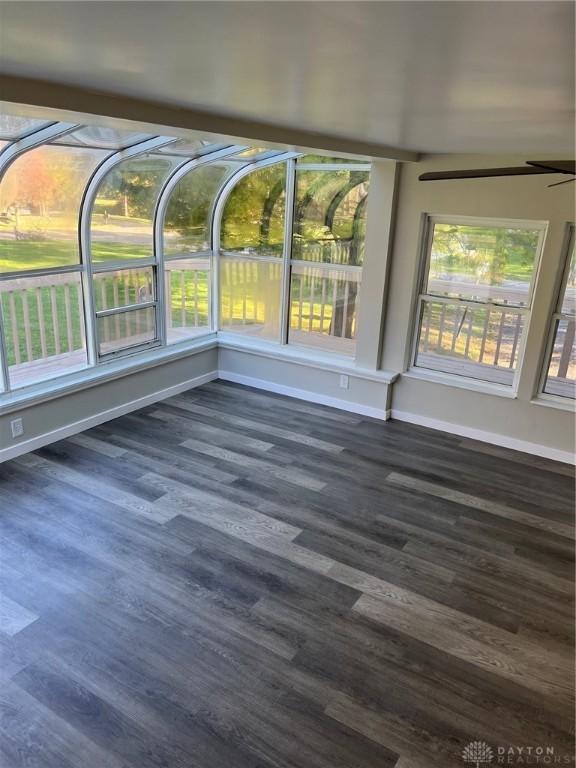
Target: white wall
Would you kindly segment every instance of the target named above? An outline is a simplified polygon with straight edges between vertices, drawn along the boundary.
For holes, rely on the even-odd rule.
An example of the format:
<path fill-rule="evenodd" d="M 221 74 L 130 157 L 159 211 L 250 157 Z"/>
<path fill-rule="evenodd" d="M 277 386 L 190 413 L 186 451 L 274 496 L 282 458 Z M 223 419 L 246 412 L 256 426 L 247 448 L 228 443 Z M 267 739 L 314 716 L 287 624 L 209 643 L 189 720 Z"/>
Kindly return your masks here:
<path fill-rule="evenodd" d="M 420 227 L 423 213 L 464 215 L 485 217 L 545 220 L 549 225 L 536 284 L 526 350 L 516 400 L 403 376 L 394 385 L 392 397 L 392 414 L 429 424 L 436 422 L 445 423 L 446 429 L 462 434 L 477 430 L 489 434 L 483 438 L 511 445 L 517 440 L 532 444 L 532 450 L 565 459 L 574 450 L 575 422 L 572 413 L 534 403 L 533 397 L 537 389 L 549 325 L 549 313 L 554 301 L 567 223 L 575 219 L 575 183 L 549 189 L 546 185 L 560 179 L 556 176 L 538 176 L 457 181 L 419 182 L 418 175 L 426 171 L 460 168 L 523 165 L 527 158 L 518 156 L 434 156 L 416 164 L 404 164 L 401 169 L 395 234 L 385 320 L 382 366 L 388 370 L 405 371 L 407 366 L 406 350 L 410 348 L 413 326 L 413 299 L 416 291 L 420 254 Z"/>
<path fill-rule="evenodd" d="M 200 384 L 217 377 L 217 348 L 212 348 L 140 371 L 104 382 L 27 407 L 0 415 L 0 462 L 91 427 L 155 401 Z M 12 440 L 9 421 L 17 417 L 23 417 L 25 433 L 21 439 Z"/>

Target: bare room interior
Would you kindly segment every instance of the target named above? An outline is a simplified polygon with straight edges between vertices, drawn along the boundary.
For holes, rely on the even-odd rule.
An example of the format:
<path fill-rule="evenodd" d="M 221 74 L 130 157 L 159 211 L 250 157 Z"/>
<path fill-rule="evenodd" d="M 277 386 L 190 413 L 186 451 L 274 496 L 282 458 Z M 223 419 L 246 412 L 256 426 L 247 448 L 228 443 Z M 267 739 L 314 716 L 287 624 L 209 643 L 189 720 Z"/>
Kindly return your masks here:
<path fill-rule="evenodd" d="M 442 768 L 574 764 L 574 499 L 576 360 L 575 8 L 573 2 L 502 2 L 130 1 L 0 2 L 0 768 Z"/>

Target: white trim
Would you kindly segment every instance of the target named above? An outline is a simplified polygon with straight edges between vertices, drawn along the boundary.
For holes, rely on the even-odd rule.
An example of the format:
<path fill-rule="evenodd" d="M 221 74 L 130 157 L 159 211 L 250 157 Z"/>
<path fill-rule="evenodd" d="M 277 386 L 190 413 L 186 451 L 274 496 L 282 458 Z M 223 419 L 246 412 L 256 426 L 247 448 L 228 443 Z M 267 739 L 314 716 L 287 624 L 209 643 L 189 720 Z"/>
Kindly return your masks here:
<path fill-rule="evenodd" d="M 0 450 L 0 463 L 14 458 L 18 456 L 38 449 L 46 445 L 63 439 L 159 401 L 214 380 L 218 378 L 218 371 L 214 370 L 206 374 L 201 375 L 164 389 L 100 412 L 84 419 L 21 442 L 4 449 Z"/>
<path fill-rule="evenodd" d="M 343 373 L 361 379 L 373 381 L 390 385 L 398 378 L 399 374 L 388 371 L 366 369 L 356 366 L 353 359 L 345 357 L 332 353 L 321 352 L 314 349 L 309 350 L 291 345 L 279 345 L 278 343 L 241 337 L 237 335 L 218 332 L 218 348 L 242 352 L 272 359 L 276 361 L 286 362 L 335 373 Z"/>
<path fill-rule="evenodd" d="M 576 412 L 576 401 L 570 397 L 564 397 L 547 393 L 541 393 L 531 399 L 530 403 L 535 405 L 547 407 L 574 413 Z"/>
<path fill-rule="evenodd" d="M 432 223 L 468 225 L 472 226 L 479 225 L 491 226 L 514 229 L 538 229 L 545 230 L 548 225 L 548 221 L 542 220 L 504 218 L 485 216 L 470 216 L 427 213 L 428 218 Z"/>
<path fill-rule="evenodd" d="M 476 379 L 462 375 L 440 371 L 420 366 L 413 366 L 407 371 L 401 374 L 401 378 L 416 379 L 446 386 L 459 388 L 475 392 L 512 399 L 517 399 L 517 394 L 511 386 L 485 381 L 480 379 Z"/>
<path fill-rule="evenodd" d="M 165 348 L 155 347 L 150 351 L 141 351 L 103 362 L 96 367 L 83 369 L 82 371 L 46 381 L 29 388 L 18 389 L 0 396 L 0 415 L 36 406 L 42 403 L 84 390 L 107 382 L 162 365 L 208 350 L 217 348 L 216 334 L 211 333 L 196 338 L 188 342 L 182 342 L 170 345 Z"/>
<path fill-rule="evenodd" d="M 268 380 L 260 379 L 219 369 L 218 376 L 222 380 L 240 384 L 286 396 L 307 401 L 374 418 L 385 421 L 390 418 L 390 409 L 383 409 L 352 402 L 310 391 L 279 384 Z"/>
<path fill-rule="evenodd" d="M 432 418 L 418 414 L 392 409 L 391 415 L 392 419 L 410 423 L 491 444 L 569 464 L 576 464 L 576 456 L 570 452 L 504 435 L 437 419 Z"/>

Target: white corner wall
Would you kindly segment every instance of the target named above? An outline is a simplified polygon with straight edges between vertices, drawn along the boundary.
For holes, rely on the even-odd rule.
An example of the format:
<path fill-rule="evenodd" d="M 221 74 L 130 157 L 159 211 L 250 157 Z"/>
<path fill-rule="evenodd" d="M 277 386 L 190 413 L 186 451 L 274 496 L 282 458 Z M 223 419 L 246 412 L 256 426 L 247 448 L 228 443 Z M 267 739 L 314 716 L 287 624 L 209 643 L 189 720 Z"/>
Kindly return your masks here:
<path fill-rule="evenodd" d="M 512 399 L 404 376 L 395 383 L 392 396 L 392 417 L 407 420 L 565 461 L 573 460 L 575 441 L 575 421 L 573 413 L 556 407 L 535 402 L 544 351 L 548 335 L 550 311 L 555 299 L 567 224 L 575 219 L 575 184 L 546 188 L 549 184 L 559 179 L 555 175 L 430 182 L 418 182 L 418 175 L 427 171 L 466 168 L 523 165 L 528 158 L 523 156 L 476 156 L 451 155 L 434 157 L 415 164 L 402 165 L 398 194 L 396 226 L 385 320 L 382 367 L 395 371 L 407 371 L 413 329 L 414 305 L 420 259 L 420 228 L 423 213 L 482 217 L 545 220 L 549 225 L 536 284 L 528 337 L 517 397 Z"/>

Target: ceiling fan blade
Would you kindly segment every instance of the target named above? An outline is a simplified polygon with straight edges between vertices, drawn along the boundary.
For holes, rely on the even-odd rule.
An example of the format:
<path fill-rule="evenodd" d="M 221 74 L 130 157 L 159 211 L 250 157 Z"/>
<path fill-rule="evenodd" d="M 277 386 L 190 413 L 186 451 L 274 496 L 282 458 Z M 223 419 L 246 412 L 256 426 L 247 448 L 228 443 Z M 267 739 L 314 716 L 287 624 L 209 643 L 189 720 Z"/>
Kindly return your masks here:
<path fill-rule="evenodd" d="M 572 178 L 553 183 L 554 184 L 549 184 L 548 187 L 549 188 L 565 184 L 576 181 L 576 177 Z"/>
<path fill-rule="evenodd" d="M 528 166 L 522 166 L 491 168 L 472 169 L 434 172 L 428 172 L 420 175 L 418 180 L 442 180 L 476 178 L 501 177 L 506 176 L 519 176 L 552 173 L 558 172 L 545 168 L 530 165 Z"/>
<path fill-rule="evenodd" d="M 552 160 L 550 161 L 527 161 L 528 165 L 535 167 L 546 168 L 550 169 L 550 172 L 562 173 L 572 175 L 576 174 L 576 160 Z"/>

